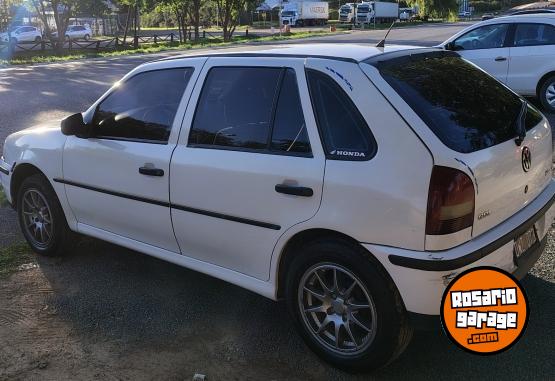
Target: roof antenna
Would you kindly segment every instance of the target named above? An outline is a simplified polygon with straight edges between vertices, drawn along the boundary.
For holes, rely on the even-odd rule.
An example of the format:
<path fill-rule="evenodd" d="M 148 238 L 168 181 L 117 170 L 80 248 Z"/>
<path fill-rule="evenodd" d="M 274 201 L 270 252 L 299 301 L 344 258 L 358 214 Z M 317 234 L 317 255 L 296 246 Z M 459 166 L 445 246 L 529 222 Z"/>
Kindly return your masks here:
<path fill-rule="evenodd" d="M 385 46 L 386 39 L 388 36 L 393 27 L 396 22 L 396 20 L 394 20 L 388 30 L 386 34 L 382 40 L 378 42 L 375 46 L 380 48 L 384 48 Z"/>

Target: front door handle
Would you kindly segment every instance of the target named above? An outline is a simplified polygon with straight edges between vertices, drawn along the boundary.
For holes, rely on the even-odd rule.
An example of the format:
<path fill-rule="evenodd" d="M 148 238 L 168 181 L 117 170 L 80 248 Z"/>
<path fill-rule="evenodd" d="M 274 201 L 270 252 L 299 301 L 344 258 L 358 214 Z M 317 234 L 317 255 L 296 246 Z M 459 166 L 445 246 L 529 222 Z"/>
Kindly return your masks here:
<path fill-rule="evenodd" d="M 496 63 L 497 62 L 505 61 L 508 59 L 505 57 L 499 56 L 495 58 Z"/>
<path fill-rule="evenodd" d="M 281 184 L 277 184 L 275 187 L 275 191 L 279 193 L 287 194 L 292 195 L 304 197 L 309 197 L 313 196 L 314 191 L 310 188 L 291 185 Z"/>
<path fill-rule="evenodd" d="M 164 176 L 164 170 L 156 168 L 152 166 L 148 166 L 146 165 L 139 168 L 139 173 L 144 175 L 151 176 L 161 177 Z"/>

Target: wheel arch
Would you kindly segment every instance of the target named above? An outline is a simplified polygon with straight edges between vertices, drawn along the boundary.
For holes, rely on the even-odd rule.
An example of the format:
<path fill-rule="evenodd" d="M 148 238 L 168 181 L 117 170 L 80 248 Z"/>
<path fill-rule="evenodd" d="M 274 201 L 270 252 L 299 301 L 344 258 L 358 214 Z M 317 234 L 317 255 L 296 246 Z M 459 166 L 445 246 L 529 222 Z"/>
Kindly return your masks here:
<path fill-rule="evenodd" d="M 549 77 L 554 76 L 555 76 L 555 70 L 552 70 L 543 75 L 538 82 L 536 88 L 536 95 L 539 99 L 540 94 L 540 90 L 544 83 Z"/>
<path fill-rule="evenodd" d="M 17 204 L 17 195 L 20 187 L 23 181 L 27 178 L 35 174 L 39 174 L 47 178 L 46 176 L 39 168 L 32 164 L 28 163 L 20 163 L 22 164 L 17 164 L 13 171 L 11 178 L 10 187 L 10 193 L 12 201 L 12 205 L 16 208 Z"/>
<path fill-rule="evenodd" d="M 341 241 L 358 248 L 364 250 L 370 259 L 375 264 L 391 279 L 388 272 L 374 255 L 368 251 L 354 238 L 346 234 L 334 230 L 322 228 L 312 228 L 298 232 L 288 239 L 281 252 L 277 267 L 276 288 L 276 299 L 283 299 L 285 287 L 285 281 L 288 269 L 295 257 L 296 251 L 308 243 L 323 238 Z"/>

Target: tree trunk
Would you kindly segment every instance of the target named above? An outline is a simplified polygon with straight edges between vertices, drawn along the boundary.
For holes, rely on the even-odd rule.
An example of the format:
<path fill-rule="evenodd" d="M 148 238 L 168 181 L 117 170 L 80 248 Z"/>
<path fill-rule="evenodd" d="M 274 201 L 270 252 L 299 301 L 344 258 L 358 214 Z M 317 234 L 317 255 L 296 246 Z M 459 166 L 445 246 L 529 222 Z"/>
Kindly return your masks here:
<path fill-rule="evenodd" d="M 128 6 L 128 11 L 127 16 L 124 33 L 123 39 L 123 43 L 125 47 L 125 44 L 128 32 L 130 19 L 131 17 L 131 6 Z"/>

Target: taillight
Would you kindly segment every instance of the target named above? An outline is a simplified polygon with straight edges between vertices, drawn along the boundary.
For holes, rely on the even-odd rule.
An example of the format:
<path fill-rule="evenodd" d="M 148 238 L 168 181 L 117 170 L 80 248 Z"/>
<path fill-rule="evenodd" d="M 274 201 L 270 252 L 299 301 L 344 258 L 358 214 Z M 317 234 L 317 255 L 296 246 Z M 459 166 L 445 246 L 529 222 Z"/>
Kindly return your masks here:
<path fill-rule="evenodd" d="M 452 168 L 440 166 L 434 166 L 431 177 L 428 198 L 426 229 L 426 234 L 431 235 L 442 235 L 456 232 L 472 226 L 474 218 L 475 195 L 473 182 L 465 173 Z"/>

